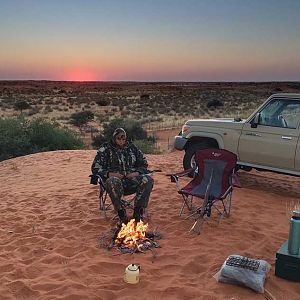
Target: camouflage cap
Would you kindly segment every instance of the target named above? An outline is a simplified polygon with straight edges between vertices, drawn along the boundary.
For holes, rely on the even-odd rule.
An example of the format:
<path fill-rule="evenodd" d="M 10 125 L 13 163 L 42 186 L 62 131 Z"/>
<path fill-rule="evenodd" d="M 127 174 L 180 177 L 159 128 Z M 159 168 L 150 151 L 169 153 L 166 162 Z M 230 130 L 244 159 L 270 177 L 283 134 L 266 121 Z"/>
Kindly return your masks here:
<path fill-rule="evenodd" d="M 123 133 L 126 137 L 126 131 L 122 128 L 116 128 L 114 132 L 113 133 L 113 139 L 115 139 L 115 138 L 118 134 Z"/>

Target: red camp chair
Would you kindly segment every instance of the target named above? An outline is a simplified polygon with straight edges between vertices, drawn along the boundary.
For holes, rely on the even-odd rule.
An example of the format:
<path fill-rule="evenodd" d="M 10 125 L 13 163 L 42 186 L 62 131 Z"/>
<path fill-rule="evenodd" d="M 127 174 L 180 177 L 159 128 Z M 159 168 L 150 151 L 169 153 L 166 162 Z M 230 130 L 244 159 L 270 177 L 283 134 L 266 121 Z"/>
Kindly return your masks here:
<path fill-rule="evenodd" d="M 181 188 L 179 184 L 179 178 L 187 175 L 193 170 L 190 169 L 183 172 L 166 175 L 171 177 L 171 181 L 176 183 L 178 191 L 178 193 L 182 195 L 183 201 L 179 215 L 181 216 L 185 207 L 189 210 L 189 214 L 187 218 L 194 216 L 197 219 L 190 230 L 199 234 L 205 217 L 210 217 L 212 209 L 216 209 L 219 214 L 219 220 L 225 216 L 228 217 L 230 213 L 232 192 L 233 192 L 233 177 L 237 159 L 235 154 L 226 150 L 220 149 L 205 149 L 196 151 L 194 158 L 197 168 L 195 176 L 185 187 Z M 202 199 L 199 205 L 193 203 L 193 199 L 194 197 Z"/>

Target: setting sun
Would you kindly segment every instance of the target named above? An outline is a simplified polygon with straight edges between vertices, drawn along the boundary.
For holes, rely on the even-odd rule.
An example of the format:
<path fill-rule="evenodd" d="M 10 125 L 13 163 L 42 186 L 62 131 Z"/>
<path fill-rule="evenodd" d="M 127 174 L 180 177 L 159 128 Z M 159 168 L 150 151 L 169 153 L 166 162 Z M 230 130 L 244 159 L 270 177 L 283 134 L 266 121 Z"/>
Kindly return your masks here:
<path fill-rule="evenodd" d="M 101 80 L 104 78 L 99 78 L 98 74 L 92 70 L 85 69 L 81 68 L 77 68 L 75 69 L 69 70 L 65 72 L 62 76 L 62 80 L 71 81 L 92 81 Z"/>

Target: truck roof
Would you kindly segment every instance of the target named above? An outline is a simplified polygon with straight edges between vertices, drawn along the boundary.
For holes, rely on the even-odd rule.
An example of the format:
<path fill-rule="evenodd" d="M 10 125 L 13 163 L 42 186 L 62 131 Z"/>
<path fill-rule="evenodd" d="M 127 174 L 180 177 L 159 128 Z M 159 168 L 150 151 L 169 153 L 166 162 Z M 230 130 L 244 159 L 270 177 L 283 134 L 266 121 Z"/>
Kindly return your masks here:
<path fill-rule="evenodd" d="M 300 97 L 300 93 L 275 93 L 277 94 L 273 94 L 268 98 L 273 97 L 271 98 L 276 97 L 288 98 L 295 99 L 293 98 L 299 99 Z"/>

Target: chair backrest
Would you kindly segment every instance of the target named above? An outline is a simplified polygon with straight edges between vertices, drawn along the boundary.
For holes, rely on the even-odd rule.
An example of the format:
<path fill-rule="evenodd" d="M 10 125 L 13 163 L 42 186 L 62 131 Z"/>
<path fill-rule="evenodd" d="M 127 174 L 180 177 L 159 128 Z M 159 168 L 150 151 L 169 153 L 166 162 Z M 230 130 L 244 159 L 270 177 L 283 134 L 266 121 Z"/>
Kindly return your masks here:
<path fill-rule="evenodd" d="M 222 198 L 231 186 L 230 177 L 233 173 L 237 160 L 237 156 L 233 153 L 229 151 L 222 149 L 205 149 L 196 151 L 195 156 L 195 162 L 198 167 L 198 172 L 195 177 L 184 189 L 184 190 L 188 189 L 190 194 L 202 196 L 205 194 L 207 186 L 211 180 L 210 192 L 211 196 L 218 199 Z"/>

